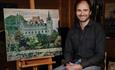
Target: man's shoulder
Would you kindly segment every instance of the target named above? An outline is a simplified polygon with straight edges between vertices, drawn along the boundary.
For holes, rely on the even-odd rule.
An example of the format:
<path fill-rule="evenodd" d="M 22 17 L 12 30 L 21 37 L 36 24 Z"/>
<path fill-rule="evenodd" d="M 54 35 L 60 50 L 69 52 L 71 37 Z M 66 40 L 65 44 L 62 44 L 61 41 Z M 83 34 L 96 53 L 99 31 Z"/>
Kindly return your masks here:
<path fill-rule="evenodd" d="M 68 30 L 68 35 L 71 35 L 69 36 L 74 35 L 78 32 L 78 29 L 76 28 L 70 28 L 69 32 Z"/>
<path fill-rule="evenodd" d="M 104 28 L 102 24 L 98 22 L 94 22 L 94 28 L 96 32 L 104 32 Z"/>
<path fill-rule="evenodd" d="M 103 25 L 99 22 L 94 21 L 92 22 L 94 27 L 99 28 L 103 28 Z"/>

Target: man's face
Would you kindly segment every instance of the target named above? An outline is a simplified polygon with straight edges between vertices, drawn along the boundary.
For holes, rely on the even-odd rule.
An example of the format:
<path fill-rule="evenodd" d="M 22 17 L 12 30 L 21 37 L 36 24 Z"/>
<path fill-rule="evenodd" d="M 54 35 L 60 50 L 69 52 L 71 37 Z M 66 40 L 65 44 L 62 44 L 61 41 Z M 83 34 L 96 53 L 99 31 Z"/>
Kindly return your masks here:
<path fill-rule="evenodd" d="M 89 20 L 91 13 L 88 3 L 85 1 L 83 1 L 77 5 L 76 8 L 76 15 L 80 22 L 87 22 L 85 21 Z"/>

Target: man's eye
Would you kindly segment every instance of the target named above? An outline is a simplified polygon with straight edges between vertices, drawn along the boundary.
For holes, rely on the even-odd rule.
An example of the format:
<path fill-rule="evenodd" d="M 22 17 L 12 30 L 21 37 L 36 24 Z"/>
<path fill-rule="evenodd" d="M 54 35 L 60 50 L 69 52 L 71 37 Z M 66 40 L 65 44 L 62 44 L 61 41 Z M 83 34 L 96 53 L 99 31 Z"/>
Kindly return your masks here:
<path fill-rule="evenodd" d="M 80 12 L 82 10 L 77 10 L 77 12 Z"/>
<path fill-rule="evenodd" d="M 84 9 L 84 11 L 88 11 L 88 9 Z"/>

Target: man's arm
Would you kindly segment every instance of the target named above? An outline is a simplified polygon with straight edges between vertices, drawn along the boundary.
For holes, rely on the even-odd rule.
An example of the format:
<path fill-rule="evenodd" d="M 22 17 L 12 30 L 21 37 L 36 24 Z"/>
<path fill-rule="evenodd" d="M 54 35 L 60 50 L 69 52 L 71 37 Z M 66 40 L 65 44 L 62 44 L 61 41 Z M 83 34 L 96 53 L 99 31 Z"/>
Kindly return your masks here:
<path fill-rule="evenodd" d="M 64 53 L 65 63 L 69 63 L 72 59 L 72 49 L 71 36 L 71 31 L 70 31 L 67 36 L 65 44 Z"/>

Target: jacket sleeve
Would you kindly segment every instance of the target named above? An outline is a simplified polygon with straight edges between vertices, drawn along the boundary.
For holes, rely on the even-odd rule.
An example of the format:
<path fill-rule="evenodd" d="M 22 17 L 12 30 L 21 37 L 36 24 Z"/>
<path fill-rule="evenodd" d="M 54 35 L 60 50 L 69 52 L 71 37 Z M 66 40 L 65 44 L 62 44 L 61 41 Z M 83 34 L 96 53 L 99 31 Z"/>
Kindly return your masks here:
<path fill-rule="evenodd" d="M 72 59 L 72 49 L 71 36 L 71 31 L 69 31 L 65 42 L 64 55 L 65 60 L 65 64 L 71 61 Z"/>
<path fill-rule="evenodd" d="M 96 35 L 95 41 L 96 39 L 95 44 L 96 46 L 95 51 L 95 55 L 91 58 L 86 61 L 81 63 L 81 64 L 83 67 L 83 68 L 93 65 L 95 65 L 102 64 L 100 63 L 104 61 L 105 51 L 105 35 L 104 31 L 101 27 L 97 27 L 96 29 L 96 33 L 95 37 Z"/>

